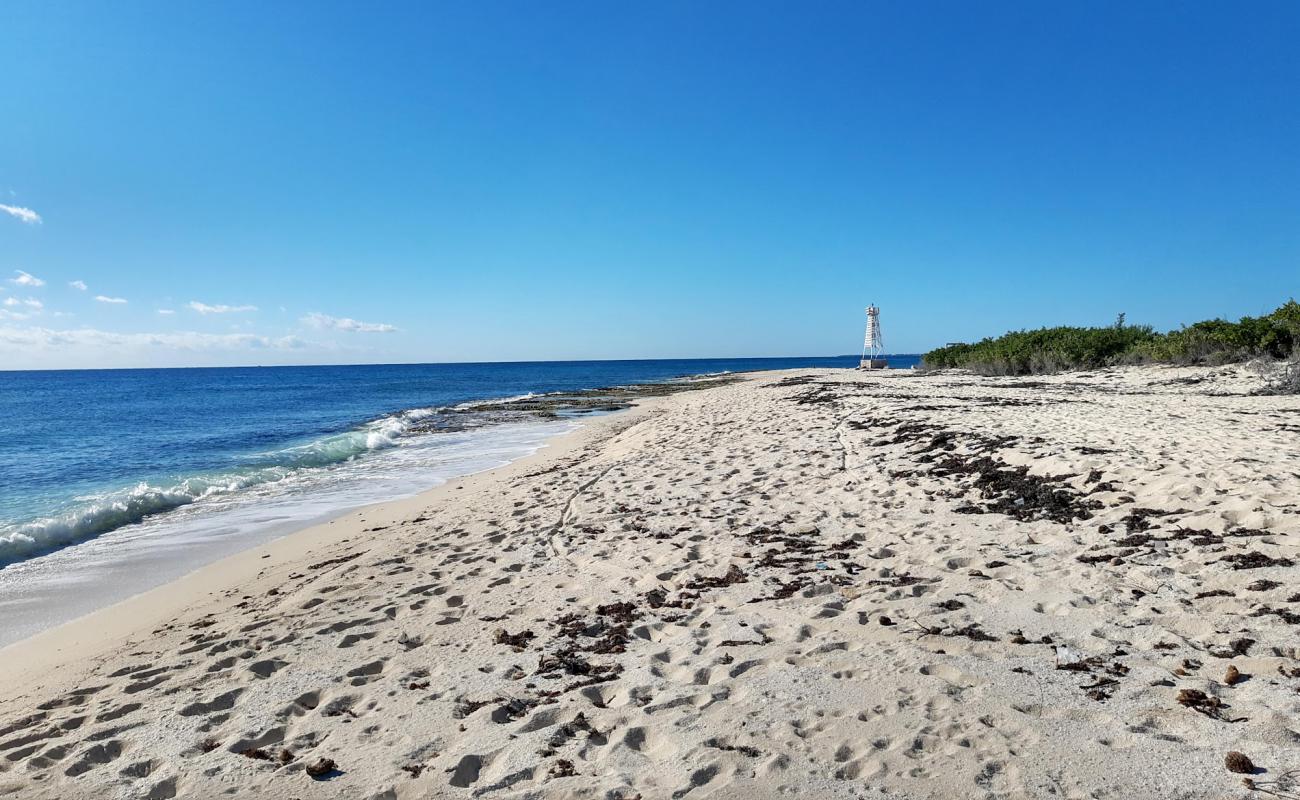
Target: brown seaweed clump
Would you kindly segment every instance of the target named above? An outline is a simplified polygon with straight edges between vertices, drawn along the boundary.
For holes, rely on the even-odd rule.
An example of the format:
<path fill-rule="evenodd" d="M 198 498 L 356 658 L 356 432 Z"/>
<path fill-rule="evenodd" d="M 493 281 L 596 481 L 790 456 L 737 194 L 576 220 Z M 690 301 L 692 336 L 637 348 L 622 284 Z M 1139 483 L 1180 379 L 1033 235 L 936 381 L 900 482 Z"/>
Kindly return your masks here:
<path fill-rule="evenodd" d="M 1289 567 L 1294 566 L 1294 561 L 1285 557 L 1274 558 L 1257 551 L 1249 551 L 1245 553 L 1236 553 L 1223 557 L 1220 561 L 1231 564 L 1234 570 L 1254 569 L 1272 567 Z"/>
<path fill-rule="evenodd" d="M 558 759 L 550 768 L 548 772 L 549 776 L 553 778 L 567 777 L 576 775 L 577 773 L 572 761 L 565 759 Z"/>
<path fill-rule="evenodd" d="M 1256 768 L 1251 759 L 1242 753 L 1237 751 L 1230 751 L 1225 758 L 1225 767 L 1231 772 L 1241 774 L 1250 774 L 1254 772 Z"/>
<path fill-rule="evenodd" d="M 511 634 L 503 628 L 498 628 L 493 631 L 493 636 L 495 643 L 508 645 L 517 652 L 521 652 L 527 645 L 529 641 L 535 638 L 535 634 L 529 630 L 524 630 L 515 634 Z"/>
<path fill-rule="evenodd" d="M 1177 696 L 1177 701 L 1180 705 L 1190 708 L 1214 719 L 1230 723 L 1234 723 L 1246 721 L 1245 717 L 1231 718 L 1224 716 L 1224 710 L 1228 707 L 1220 698 L 1208 695 L 1202 691 L 1194 689 L 1181 689 Z"/>
<path fill-rule="evenodd" d="M 1193 689 L 1181 689 L 1177 696 L 1177 702 L 1181 705 L 1199 710 L 1210 709 L 1217 709 L 1221 706 L 1221 702 L 1216 698 L 1211 697 L 1201 690 Z"/>

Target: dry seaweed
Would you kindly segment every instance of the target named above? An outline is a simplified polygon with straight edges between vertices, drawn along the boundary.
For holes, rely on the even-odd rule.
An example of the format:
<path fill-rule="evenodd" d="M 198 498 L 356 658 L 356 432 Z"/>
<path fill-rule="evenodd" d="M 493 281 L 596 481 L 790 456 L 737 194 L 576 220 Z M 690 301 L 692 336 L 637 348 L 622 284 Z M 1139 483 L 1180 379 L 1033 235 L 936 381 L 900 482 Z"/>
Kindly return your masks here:
<path fill-rule="evenodd" d="M 1238 553 L 1225 556 L 1221 561 L 1231 564 L 1234 570 L 1254 569 L 1272 567 L 1289 567 L 1294 566 L 1294 561 L 1285 557 L 1273 558 L 1257 551 L 1249 551 L 1245 553 Z"/>

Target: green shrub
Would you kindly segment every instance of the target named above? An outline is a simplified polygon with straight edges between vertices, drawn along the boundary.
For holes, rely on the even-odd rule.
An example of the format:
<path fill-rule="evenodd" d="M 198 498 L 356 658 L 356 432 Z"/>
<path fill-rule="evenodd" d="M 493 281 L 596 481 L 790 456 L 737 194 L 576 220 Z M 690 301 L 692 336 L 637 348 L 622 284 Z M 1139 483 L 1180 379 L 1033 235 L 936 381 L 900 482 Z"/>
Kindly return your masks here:
<path fill-rule="evenodd" d="M 960 367 L 991 375 L 1019 375 L 1094 368 L 1121 363 L 1225 363 L 1260 356 L 1284 358 L 1300 347 L 1300 306 L 1293 299 L 1266 317 L 1245 317 L 1235 323 L 1217 319 L 1199 322 L 1161 335 L 1149 326 L 1126 325 L 1122 313 L 1114 325 L 1107 327 L 1060 327 L 1011 332 L 972 344 L 958 343 L 933 350 L 923 356 L 924 365 L 931 368 Z"/>
<path fill-rule="evenodd" d="M 1269 317 L 1274 323 L 1283 327 L 1291 334 L 1293 342 L 1300 342 L 1300 304 L 1292 299 L 1272 313 Z"/>

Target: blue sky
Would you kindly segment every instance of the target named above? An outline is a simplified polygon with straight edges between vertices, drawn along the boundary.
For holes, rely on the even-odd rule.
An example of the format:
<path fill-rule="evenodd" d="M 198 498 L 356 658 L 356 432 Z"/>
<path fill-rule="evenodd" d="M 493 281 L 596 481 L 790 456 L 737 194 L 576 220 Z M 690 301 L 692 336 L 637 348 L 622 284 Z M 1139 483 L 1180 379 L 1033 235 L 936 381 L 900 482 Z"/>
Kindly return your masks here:
<path fill-rule="evenodd" d="M 1163 328 L 1202 318 L 1266 312 L 1300 290 L 1300 5 L 1293 3 L 559 3 L 81 3 L 7 3 L 0 16 L 0 368 L 836 354 L 858 350 L 864 304 L 879 303 L 888 349 L 905 353 L 1025 326 L 1110 323 L 1117 313 Z"/>

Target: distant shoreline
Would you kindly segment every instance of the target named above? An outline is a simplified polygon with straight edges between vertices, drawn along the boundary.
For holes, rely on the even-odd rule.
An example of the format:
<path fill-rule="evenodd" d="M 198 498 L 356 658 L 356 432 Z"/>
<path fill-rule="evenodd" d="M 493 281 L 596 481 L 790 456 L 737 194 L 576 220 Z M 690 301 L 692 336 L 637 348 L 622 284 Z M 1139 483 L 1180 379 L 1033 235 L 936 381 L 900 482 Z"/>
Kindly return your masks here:
<path fill-rule="evenodd" d="M 348 368 L 442 366 L 456 367 L 479 366 L 528 365 L 614 364 L 708 361 L 746 361 L 779 360 L 812 362 L 839 359 L 855 359 L 859 357 L 853 353 L 827 356 L 754 356 L 669 358 L 590 359 L 471 361 L 426 362 L 422 361 L 345 363 L 293 364 L 242 364 L 153 367 L 72 368 L 60 369 L 0 369 L 0 374 L 88 372 L 151 372 L 181 370 L 251 370 L 274 369 L 344 369 Z M 922 353 L 892 353 L 884 357 L 895 359 L 921 359 Z M 762 371 L 761 367 L 753 371 Z"/>

